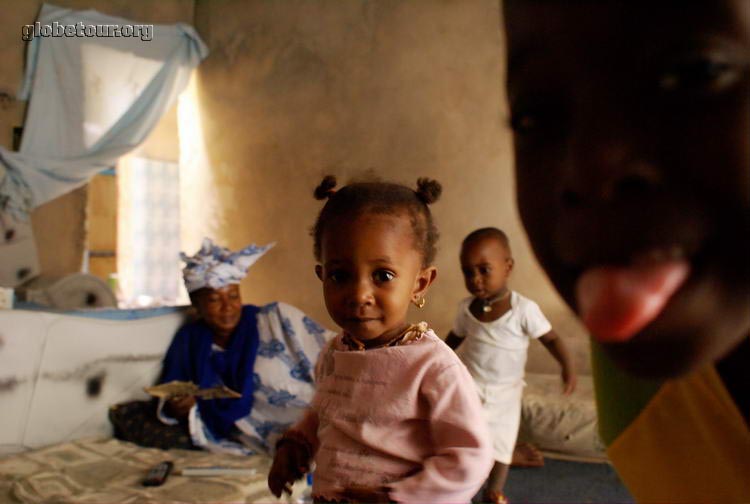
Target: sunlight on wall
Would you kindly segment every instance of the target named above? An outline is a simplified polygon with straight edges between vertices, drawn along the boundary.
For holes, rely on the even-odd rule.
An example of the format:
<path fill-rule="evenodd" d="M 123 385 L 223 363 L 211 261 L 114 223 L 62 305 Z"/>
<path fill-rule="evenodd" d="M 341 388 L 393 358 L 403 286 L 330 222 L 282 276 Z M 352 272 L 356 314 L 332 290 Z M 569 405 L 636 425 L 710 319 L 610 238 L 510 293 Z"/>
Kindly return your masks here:
<path fill-rule="evenodd" d="M 179 98 L 178 107 L 178 114 L 180 181 L 181 243 L 182 250 L 191 255 L 199 248 L 203 238 L 207 236 L 221 242 L 222 237 L 217 235 L 219 224 L 218 216 L 220 211 L 219 200 L 216 191 L 217 186 L 213 177 L 205 143 L 198 97 L 198 74 L 194 72 L 188 87 Z"/>

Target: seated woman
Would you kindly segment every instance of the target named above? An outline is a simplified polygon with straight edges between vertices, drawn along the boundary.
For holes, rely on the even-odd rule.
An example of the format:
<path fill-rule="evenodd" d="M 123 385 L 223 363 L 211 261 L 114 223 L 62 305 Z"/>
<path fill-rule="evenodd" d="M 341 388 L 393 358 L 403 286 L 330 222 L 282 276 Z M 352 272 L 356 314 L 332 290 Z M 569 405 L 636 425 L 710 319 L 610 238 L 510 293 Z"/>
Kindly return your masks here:
<path fill-rule="evenodd" d="M 332 335 L 294 307 L 281 303 L 274 303 L 261 307 L 242 304 L 239 286 L 249 267 L 274 245 L 262 247 L 252 245 L 233 253 L 205 238 L 200 250 L 191 258 L 182 253 L 182 258 L 187 264 L 183 271 L 186 286 L 199 317 L 196 321 L 186 324 L 176 334 L 166 354 L 160 384 L 175 381 L 191 381 L 203 389 L 223 385 L 241 394 L 241 398 L 207 399 L 185 396 L 160 401 L 156 416 L 163 422 L 169 424 L 184 423 L 188 428 L 193 445 L 216 451 L 245 454 L 260 450 L 269 450 L 276 440 L 298 417 L 312 398 L 313 388 L 311 368 L 326 340 Z"/>

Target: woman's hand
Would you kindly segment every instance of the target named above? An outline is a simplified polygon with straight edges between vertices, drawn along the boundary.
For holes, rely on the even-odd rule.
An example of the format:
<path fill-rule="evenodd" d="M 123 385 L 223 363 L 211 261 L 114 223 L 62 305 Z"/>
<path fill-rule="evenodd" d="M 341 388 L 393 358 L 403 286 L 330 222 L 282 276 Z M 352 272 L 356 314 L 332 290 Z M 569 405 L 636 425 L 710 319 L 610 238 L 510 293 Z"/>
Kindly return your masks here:
<path fill-rule="evenodd" d="M 194 396 L 176 396 L 171 398 L 165 403 L 165 407 L 167 414 L 176 419 L 181 419 L 187 416 L 191 408 L 195 405 L 196 401 Z"/>
<path fill-rule="evenodd" d="M 268 486 L 272 494 L 279 498 L 283 491 L 290 495 L 292 491 L 291 487 L 295 481 L 301 479 L 309 470 L 308 452 L 306 448 L 295 442 L 291 441 L 287 441 L 280 444 L 277 449 L 268 477 Z"/>

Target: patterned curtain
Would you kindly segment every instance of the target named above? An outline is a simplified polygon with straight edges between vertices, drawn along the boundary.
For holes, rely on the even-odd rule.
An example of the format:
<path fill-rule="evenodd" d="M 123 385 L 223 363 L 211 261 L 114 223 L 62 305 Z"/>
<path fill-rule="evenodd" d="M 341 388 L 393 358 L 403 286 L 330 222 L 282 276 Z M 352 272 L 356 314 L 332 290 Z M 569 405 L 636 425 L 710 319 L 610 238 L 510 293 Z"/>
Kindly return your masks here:
<path fill-rule="evenodd" d="M 125 305 L 129 307 L 174 305 L 186 301 L 181 279 L 180 238 L 179 164 L 136 157 L 127 157 L 118 165 L 120 205 L 118 212 L 118 270 L 121 295 Z"/>

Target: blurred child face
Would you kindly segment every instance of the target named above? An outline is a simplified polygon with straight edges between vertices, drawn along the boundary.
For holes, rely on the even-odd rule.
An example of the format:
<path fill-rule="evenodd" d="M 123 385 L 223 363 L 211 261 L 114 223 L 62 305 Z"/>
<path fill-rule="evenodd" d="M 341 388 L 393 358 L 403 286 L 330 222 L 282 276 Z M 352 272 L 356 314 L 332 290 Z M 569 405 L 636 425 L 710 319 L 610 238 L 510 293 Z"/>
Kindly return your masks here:
<path fill-rule="evenodd" d="M 416 249 L 410 218 L 406 215 L 384 215 L 367 213 L 353 219 L 339 219 L 327 224 L 321 242 L 321 265 L 316 266 L 316 273 L 323 283 L 324 296 L 327 309 L 332 318 L 343 330 L 361 341 L 382 342 L 395 336 L 406 327 L 406 317 L 409 304 L 423 295 L 434 278 L 435 267 L 422 268 L 423 254 Z"/>
<path fill-rule="evenodd" d="M 509 53 L 508 93 L 515 136 L 517 195 L 521 216 L 539 260 L 568 303 L 577 310 L 593 335 L 619 364 L 641 376 L 671 376 L 721 358 L 750 333 L 750 239 L 750 2 L 743 0 L 684 2 L 571 2 L 506 0 L 505 11 Z"/>
<path fill-rule="evenodd" d="M 232 284 L 225 287 L 218 289 L 207 288 L 199 290 L 194 297 L 194 303 L 200 315 L 206 323 L 214 332 L 218 336 L 224 337 L 231 335 L 240 320 L 242 311 L 242 303 L 239 286 L 238 284 Z"/>
<path fill-rule="evenodd" d="M 507 280 L 512 270 L 513 262 L 507 249 L 497 238 L 481 238 L 469 242 L 463 246 L 460 257 L 461 265 L 467 290 L 474 296 L 481 299 L 489 299 L 506 289 Z"/>

